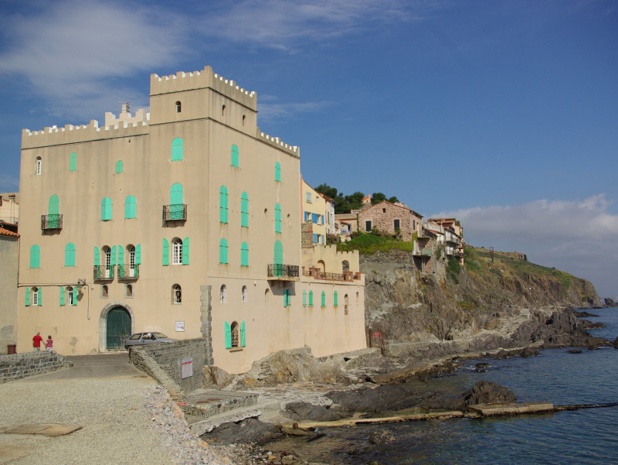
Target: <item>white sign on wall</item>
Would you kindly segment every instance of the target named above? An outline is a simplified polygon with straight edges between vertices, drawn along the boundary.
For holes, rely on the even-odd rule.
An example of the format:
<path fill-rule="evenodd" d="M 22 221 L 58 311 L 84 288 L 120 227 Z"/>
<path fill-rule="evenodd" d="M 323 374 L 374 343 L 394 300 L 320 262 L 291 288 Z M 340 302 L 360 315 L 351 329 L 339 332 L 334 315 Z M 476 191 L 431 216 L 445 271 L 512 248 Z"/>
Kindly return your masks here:
<path fill-rule="evenodd" d="M 181 364 L 181 378 L 183 379 L 194 376 L 193 375 L 193 363 L 192 358 L 185 358 L 187 359 L 182 359 Z"/>
<path fill-rule="evenodd" d="M 184 332 L 185 330 L 185 322 L 183 321 L 176 321 L 175 324 L 175 331 L 178 332 Z"/>

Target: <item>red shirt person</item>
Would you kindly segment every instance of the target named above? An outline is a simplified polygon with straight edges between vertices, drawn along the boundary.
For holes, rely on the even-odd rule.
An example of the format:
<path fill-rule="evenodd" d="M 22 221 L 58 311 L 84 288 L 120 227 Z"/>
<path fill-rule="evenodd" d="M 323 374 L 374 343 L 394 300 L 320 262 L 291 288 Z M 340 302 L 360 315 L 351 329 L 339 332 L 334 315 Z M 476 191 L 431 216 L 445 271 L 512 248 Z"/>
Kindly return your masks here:
<path fill-rule="evenodd" d="M 40 351 L 41 349 L 41 343 L 43 342 L 43 338 L 41 337 L 40 332 L 36 332 L 38 333 L 33 337 L 33 346 L 35 351 Z"/>

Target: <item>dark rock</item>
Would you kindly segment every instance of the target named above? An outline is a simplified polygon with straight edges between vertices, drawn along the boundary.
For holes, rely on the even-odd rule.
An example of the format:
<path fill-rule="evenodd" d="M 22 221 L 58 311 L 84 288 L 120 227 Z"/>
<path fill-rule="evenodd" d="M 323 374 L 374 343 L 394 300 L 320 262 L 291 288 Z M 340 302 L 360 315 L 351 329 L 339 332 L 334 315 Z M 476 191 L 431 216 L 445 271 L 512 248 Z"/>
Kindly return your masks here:
<path fill-rule="evenodd" d="M 345 416 L 338 407 L 331 408 L 327 406 L 316 405 L 305 402 L 293 402 L 287 404 L 283 413 L 287 417 L 296 421 L 328 421 L 337 420 Z"/>
<path fill-rule="evenodd" d="M 496 383 L 485 381 L 479 381 L 469 390 L 463 393 L 463 408 L 471 405 L 487 403 L 511 403 L 516 402 L 516 397 L 514 393 L 507 388 Z"/>
<path fill-rule="evenodd" d="M 256 419 L 250 418 L 237 423 L 232 422 L 223 424 L 209 433 L 201 436 L 204 441 L 216 444 L 253 443 L 260 445 L 279 439 L 283 437 L 280 428 L 272 424 L 262 422 Z"/>
<path fill-rule="evenodd" d="M 574 354 L 581 354 L 582 352 L 582 350 L 580 349 L 572 349 L 567 351 L 569 352 L 567 353 Z"/>
<path fill-rule="evenodd" d="M 375 445 L 391 443 L 396 441 L 396 439 L 392 432 L 388 430 L 383 430 L 381 431 L 377 431 L 370 434 L 369 438 L 369 442 Z"/>
<path fill-rule="evenodd" d="M 618 349 L 618 336 L 613 342 L 613 347 L 616 349 Z"/>
<path fill-rule="evenodd" d="M 489 368 L 489 363 L 488 363 L 480 362 L 482 363 L 477 363 L 475 366 L 475 371 L 479 373 L 483 373 L 487 371 Z"/>

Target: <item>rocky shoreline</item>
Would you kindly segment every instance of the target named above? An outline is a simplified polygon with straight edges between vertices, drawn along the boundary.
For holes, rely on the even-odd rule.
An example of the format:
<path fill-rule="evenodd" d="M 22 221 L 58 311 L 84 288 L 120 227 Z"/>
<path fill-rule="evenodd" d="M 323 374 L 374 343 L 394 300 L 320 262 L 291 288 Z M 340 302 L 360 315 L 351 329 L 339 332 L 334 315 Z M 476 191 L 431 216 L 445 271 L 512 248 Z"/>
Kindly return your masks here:
<path fill-rule="evenodd" d="M 351 446 L 348 455 L 354 457 L 356 448 L 360 447 L 359 451 L 376 443 L 390 441 L 388 429 L 368 428 L 365 442 L 360 445 L 350 439 L 351 431 L 308 431 L 294 426 L 307 421 L 324 422 L 349 418 L 369 418 L 405 412 L 436 412 L 452 410 L 465 410 L 472 404 L 515 402 L 514 395 L 505 387 L 488 384 L 473 387 L 463 392 L 436 391 L 425 382 L 438 377 L 448 376 L 456 370 L 462 360 L 486 358 L 527 357 L 536 356 L 542 348 L 575 347 L 590 349 L 612 344 L 609 341 L 591 336 L 586 330 L 599 325 L 579 317 L 594 317 L 593 313 L 582 314 L 570 310 L 536 314 L 513 332 L 512 343 L 528 340 L 528 345 L 516 347 L 491 346 L 495 338 L 481 338 L 462 352 L 445 354 L 462 341 L 445 341 L 447 347 L 426 347 L 423 361 L 410 357 L 383 357 L 374 353 L 350 364 L 331 359 L 315 361 L 308 351 L 273 355 L 268 363 L 261 361 L 259 369 L 236 378 L 232 384 L 237 388 L 249 388 L 263 396 L 277 397 L 276 393 L 287 393 L 280 399 L 281 410 L 266 421 L 250 418 L 238 422 L 224 424 L 201 437 L 206 443 L 223 451 L 233 450 L 237 462 L 243 465 L 270 464 L 318 464 L 306 460 L 309 449 L 315 458 L 316 446 L 327 458 L 330 451 Z M 486 369 L 486 364 L 479 363 L 475 369 L 482 371 Z M 471 346 L 484 348 L 477 352 L 469 351 Z M 500 337 L 501 343 L 508 340 Z"/>

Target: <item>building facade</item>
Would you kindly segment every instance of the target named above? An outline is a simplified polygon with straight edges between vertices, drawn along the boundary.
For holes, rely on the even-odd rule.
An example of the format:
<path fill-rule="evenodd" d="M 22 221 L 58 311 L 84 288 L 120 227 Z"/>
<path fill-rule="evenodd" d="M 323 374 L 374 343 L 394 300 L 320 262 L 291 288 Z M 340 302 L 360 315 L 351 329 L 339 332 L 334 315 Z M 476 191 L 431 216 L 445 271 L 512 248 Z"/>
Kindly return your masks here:
<path fill-rule="evenodd" d="M 320 280 L 303 271 L 301 246 L 300 149 L 262 133 L 257 126 L 257 94 L 243 89 L 206 68 L 201 71 L 150 78 L 150 114 L 140 109 L 133 116 L 125 104 L 120 115 L 106 114 L 104 128 L 92 120 L 88 125 L 45 128 L 41 131 L 22 131 L 20 211 L 21 252 L 19 294 L 19 341 L 29 340 L 36 331 L 53 336 L 57 350 L 64 354 L 84 354 L 120 349 L 125 336 L 136 331 L 159 331 L 178 339 L 206 337 L 212 363 L 234 373 L 248 370 L 252 362 L 275 351 L 307 345 L 318 356 L 365 348 L 364 317 L 364 278 Z M 320 296 L 320 305 L 309 305 L 309 293 Z M 345 313 L 338 303 L 346 298 L 348 303 Z M 358 259 L 345 261 L 358 269 Z"/>
<path fill-rule="evenodd" d="M 9 346 L 17 344 L 17 283 L 19 251 L 19 235 L 14 231 L 0 225 L 0 262 L 0 354 L 4 354 L 9 352 Z"/>
<path fill-rule="evenodd" d="M 373 205 L 362 208 L 358 212 L 358 226 L 360 231 L 365 232 L 371 232 L 376 230 L 383 234 L 388 234 L 397 236 L 406 241 L 412 240 L 414 234 L 419 235 L 422 231 L 422 216 L 414 211 L 403 205 L 395 204 L 387 201 L 383 201 Z"/>

